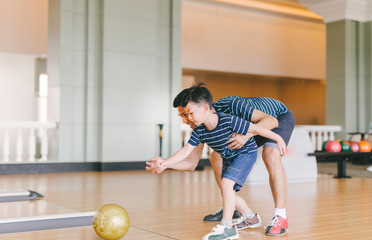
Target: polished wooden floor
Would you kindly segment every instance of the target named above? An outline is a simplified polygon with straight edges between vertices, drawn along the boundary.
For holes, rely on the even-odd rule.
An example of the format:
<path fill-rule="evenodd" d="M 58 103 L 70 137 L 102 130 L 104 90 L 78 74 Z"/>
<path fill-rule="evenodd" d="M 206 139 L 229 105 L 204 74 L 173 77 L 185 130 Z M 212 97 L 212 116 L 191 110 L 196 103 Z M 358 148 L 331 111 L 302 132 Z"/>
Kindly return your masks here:
<path fill-rule="evenodd" d="M 213 228 L 215 224 L 202 222 L 203 216 L 216 210 L 221 206 L 221 199 L 219 191 L 216 186 L 212 170 L 208 168 L 203 171 L 189 172 L 169 171 L 161 175 L 153 175 L 143 171 L 108 172 L 102 173 L 79 173 L 0 176 L 0 188 L 11 190 L 33 190 L 41 193 L 46 197 L 42 200 L 23 202 L 0 203 L 0 218 L 29 216 L 84 211 L 94 211 L 104 204 L 109 203 L 118 203 L 125 207 L 129 213 L 131 221 L 131 226 L 129 231 L 123 239 L 133 240 L 144 239 L 149 240 L 172 239 L 183 239 L 188 240 L 199 239 Z M 320 175 L 317 182 L 309 183 L 290 183 L 287 209 L 290 229 L 287 235 L 279 237 L 268 237 L 264 235 L 264 228 L 259 228 L 240 232 L 240 239 L 254 240 L 269 239 L 312 239 L 316 240 L 351 239 L 372 239 L 372 178 L 336 179 L 330 176 Z M 15 239 L 35 239 L 39 240 L 48 239 L 99 239 L 91 226 L 10 234 L 0 234 L 0 240 Z M 269 187 L 265 185 L 244 186 L 240 194 L 245 198 L 253 210 L 259 213 L 266 226 L 273 214 L 273 203 Z"/>

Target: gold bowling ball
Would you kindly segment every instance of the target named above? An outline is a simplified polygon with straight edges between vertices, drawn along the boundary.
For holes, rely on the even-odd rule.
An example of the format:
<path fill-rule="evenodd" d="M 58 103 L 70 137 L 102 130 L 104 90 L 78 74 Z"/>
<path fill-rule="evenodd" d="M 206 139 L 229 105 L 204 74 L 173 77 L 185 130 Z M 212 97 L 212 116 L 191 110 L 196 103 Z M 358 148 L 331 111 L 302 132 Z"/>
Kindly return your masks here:
<path fill-rule="evenodd" d="M 123 237 L 127 232 L 130 226 L 130 222 L 128 214 L 126 210 L 122 206 L 115 204 L 108 204 L 101 207 L 97 212 L 94 217 L 93 223 L 93 227 L 96 233 L 102 238 L 106 240 L 117 240 Z"/>

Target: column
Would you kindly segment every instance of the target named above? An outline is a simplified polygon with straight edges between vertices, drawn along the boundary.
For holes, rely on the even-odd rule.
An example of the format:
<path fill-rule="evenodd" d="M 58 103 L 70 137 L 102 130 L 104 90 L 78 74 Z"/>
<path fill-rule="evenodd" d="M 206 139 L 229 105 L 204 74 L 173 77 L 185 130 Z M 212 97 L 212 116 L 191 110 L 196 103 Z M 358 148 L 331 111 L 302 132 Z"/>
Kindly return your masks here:
<path fill-rule="evenodd" d="M 348 132 L 363 132 L 368 131 L 369 123 L 372 118 L 372 102 L 371 98 L 372 92 L 371 82 L 372 82 L 371 66 L 372 50 L 371 52 L 372 40 L 371 36 L 372 28 L 372 2 L 367 0 L 362 0 L 358 1 L 348 0 L 342 2 L 333 0 L 316 1 L 310 0 L 299 0 L 299 2 L 313 11 L 322 16 L 327 26 L 327 75 L 326 98 L 326 120 L 327 124 L 333 124 L 342 125 L 343 131 L 335 137 L 342 139 L 346 139 L 349 137 Z"/>

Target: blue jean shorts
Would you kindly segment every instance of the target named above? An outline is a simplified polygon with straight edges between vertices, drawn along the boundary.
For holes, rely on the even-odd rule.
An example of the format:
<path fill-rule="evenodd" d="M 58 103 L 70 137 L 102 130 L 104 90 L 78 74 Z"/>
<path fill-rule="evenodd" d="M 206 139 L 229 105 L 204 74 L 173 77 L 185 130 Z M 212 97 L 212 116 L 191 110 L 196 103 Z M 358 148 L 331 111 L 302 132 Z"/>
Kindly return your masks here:
<path fill-rule="evenodd" d="M 257 151 L 253 151 L 253 152 L 246 153 L 242 153 L 235 157 L 234 159 L 230 160 L 223 160 L 222 173 L 222 178 L 226 178 L 235 182 L 234 189 L 237 193 L 241 188 L 244 184 L 256 160 L 257 156 Z"/>
<path fill-rule="evenodd" d="M 295 124 L 295 119 L 292 113 L 288 110 L 288 112 L 277 117 L 278 123 L 278 127 L 271 130 L 281 136 L 288 147 L 288 144 L 293 131 Z M 277 147 L 277 145 L 275 141 L 271 139 L 269 139 L 258 135 L 254 137 L 254 138 L 258 146 L 258 147 L 263 146 L 268 146 Z"/>

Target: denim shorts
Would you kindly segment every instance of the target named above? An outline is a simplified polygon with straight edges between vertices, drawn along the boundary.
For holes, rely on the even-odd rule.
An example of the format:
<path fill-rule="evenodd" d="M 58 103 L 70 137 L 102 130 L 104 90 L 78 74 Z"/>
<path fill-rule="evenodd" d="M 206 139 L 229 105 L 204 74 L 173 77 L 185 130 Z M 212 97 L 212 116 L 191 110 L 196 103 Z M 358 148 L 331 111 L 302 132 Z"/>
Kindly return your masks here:
<path fill-rule="evenodd" d="M 277 117 L 278 123 L 278 127 L 271 130 L 281 136 L 288 147 L 288 144 L 295 125 L 295 119 L 292 113 L 288 110 L 288 112 Z M 258 147 L 263 146 L 268 146 L 277 147 L 276 141 L 257 135 L 254 138 L 258 146 Z"/>
<path fill-rule="evenodd" d="M 231 180 L 235 182 L 234 189 L 236 192 L 239 191 L 244 184 L 248 175 L 250 172 L 256 160 L 257 156 L 257 151 L 251 151 L 253 152 L 246 153 L 242 153 L 236 156 L 234 159 L 230 160 L 223 160 L 222 173 L 222 178 L 226 178 Z"/>

